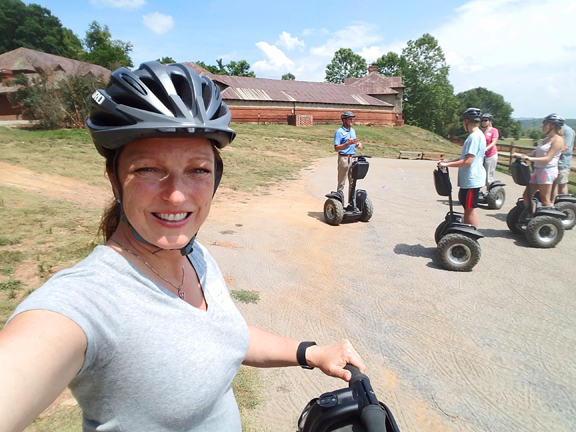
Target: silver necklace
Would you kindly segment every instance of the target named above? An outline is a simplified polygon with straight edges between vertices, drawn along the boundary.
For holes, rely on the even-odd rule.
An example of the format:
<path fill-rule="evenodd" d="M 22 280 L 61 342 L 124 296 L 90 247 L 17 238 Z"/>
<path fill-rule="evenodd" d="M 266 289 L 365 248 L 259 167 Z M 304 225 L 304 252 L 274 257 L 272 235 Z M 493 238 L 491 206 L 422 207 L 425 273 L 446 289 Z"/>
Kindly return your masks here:
<path fill-rule="evenodd" d="M 185 293 L 182 289 L 185 282 L 185 276 L 184 265 L 182 268 L 182 281 L 179 287 L 161 275 L 147 262 L 136 253 L 126 248 L 120 243 L 113 239 L 108 239 L 117 244 L 120 248 L 136 257 L 141 261 L 160 278 L 169 284 L 177 290 L 179 297 L 183 300 L 185 300 Z"/>

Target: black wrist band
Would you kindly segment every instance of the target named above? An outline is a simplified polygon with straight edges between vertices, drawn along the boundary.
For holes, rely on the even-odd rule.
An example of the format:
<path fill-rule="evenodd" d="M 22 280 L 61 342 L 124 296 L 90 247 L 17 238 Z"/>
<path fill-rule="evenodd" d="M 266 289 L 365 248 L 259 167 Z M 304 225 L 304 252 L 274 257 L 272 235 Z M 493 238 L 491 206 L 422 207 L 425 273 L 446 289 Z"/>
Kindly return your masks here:
<path fill-rule="evenodd" d="M 309 347 L 317 344 L 314 342 L 309 341 L 305 341 L 300 343 L 297 350 L 297 360 L 300 366 L 305 369 L 313 369 L 315 368 L 308 365 L 310 364 L 307 363 L 305 354 L 308 347 Z"/>

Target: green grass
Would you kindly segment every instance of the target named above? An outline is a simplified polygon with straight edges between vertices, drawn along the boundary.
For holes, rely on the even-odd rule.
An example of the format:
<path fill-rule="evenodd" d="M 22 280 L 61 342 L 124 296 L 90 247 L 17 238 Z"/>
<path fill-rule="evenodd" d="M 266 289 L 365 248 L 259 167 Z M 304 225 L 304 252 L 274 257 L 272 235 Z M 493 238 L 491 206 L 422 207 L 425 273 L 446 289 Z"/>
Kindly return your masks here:
<path fill-rule="evenodd" d="M 230 294 L 232 298 L 239 301 L 243 303 L 252 303 L 257 304 L 260 299 L 258 291 L 244 290 L 232 290 Z"/>
<path fill-rule="evenodd" d="M 50 416 L 37 419 L 25 429 L 25 432 L 80 432 L 82 429 L 82 421 L 81 410 L 79 406 L 64 406 L 53 412 Z"/>
<path fill-rule="evenodd" d="M 252 416 L 253 411 L 262 400 L 262 392 L 264 387 L 260 373 L 256 368 L 244 366 L 241 366 L 232 384 L 233 391 L 236 398 L 241 416 L 242 428 L 242 432 L 261 432 L 262 428 L 257 425 Z"/>

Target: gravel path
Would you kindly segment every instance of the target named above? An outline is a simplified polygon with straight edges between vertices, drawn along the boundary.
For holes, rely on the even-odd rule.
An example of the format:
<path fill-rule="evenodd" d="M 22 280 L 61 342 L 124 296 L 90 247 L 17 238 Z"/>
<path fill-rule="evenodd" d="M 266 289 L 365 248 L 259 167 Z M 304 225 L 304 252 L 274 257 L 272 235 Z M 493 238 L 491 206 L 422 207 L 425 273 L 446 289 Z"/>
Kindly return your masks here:
<path fill-rule="evenodd" d="M 298 339 L 325 343 L 344 337 L 351 339 L 369 366 L 368 372 L 379 397 L 392 409 L 402 431 L 576 431 L 576 363 L 572 360 L 576 337 L 575 315 L 576 303 L 576 232 L 569 231 L 554 250 L 531 249 L 523 237 L 511 234 L 504 218 L 524 189 L 499 172 L 495 176 L 506 183 L 507 201 L 501 211 L 480 209 L 482 260 L 470 274 L 444 271 L 436 261 L 433 234 L 448 208 L 446 200 L 436 194 L 431 178 L 435 162 L 382 159 L 372 159 L 368 176 L 358 184 L 367 190 L 376 210 L 370 223 L 349 223 L 335 228 L 324 223 L 322 213 L 324 195 L 336 186 L 336 158 L 328 158 L 303 171 L 300 180 L 282 184 L 268 195 L 230 199 L 224 194 L 218 196 L 209 221 L 198 236 L 216 257 L 232 289 L 258 290 L 261 301 L 255 305 L 239 305 L 249 323 Z M 342 387 L 342 382 L 313 371 L 292 368 L 265 371 L 265 400 L 254 413 L 260 430 L 295 431 L 297 418 L 307 401 L 325 391 Z"/>

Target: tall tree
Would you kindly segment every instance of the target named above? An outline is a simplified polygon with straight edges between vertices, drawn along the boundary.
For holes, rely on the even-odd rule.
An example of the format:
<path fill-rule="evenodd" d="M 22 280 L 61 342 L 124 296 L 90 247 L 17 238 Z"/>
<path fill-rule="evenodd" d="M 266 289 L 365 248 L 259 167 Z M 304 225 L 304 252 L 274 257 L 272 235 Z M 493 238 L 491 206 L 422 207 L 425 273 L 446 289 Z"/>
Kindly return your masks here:
<path fill-rule="evenodd" d="M 453 92 L 453 88 L 448 79 L 449 67 L 446 63 L 443 52 L 436 39 L 429 34 L 425 34 L 415 41 L 408 41 L 407 45 L 402 52 L 399 70 L 405 84 L 403 114 L 407 123 L 432 131 L 442 136 L 447 136 L 448 126 L 454 122 L 459 104 Z"/>
<path fill-rule="evenodd" d="M 94 21 L 89 25 L 84 41 L 87 51 L 84 57 L 85 61 L 105 67 L 112 70 L 122 66 L 129 67 L 133 66 L 132 60 L 130 59 L 129 54 L 133 48 L 132 43 L 119 40 L 112 40 L 110 31 L 108 26 L 101 27 L 98 22 Z"/>
<path fill-rule="evenodd" d="M 295 80 L 296 78 L 292 73 L 288 73 L 283 75 L 282 75 L 281 79 L 284 80 Z"/>
<path fill-rule="evenodd" d="M 499 130 L 500 135 L 504 137 L 513 136 L 519 136 L 520 132 L 520 124 L 511 117 L 513 110 L 512 106 L 504 100 L 503 96 L 499 94 L 482 87 L 478 87 L 464 92 L 458 93 L 456 96 L 459 102 L 461 111 L 469 107 L 474 107 L 479 108 L 482 112 L 486 112 L 492 114 L 494 118 L 493 122 L 493 126 Z"/>
<path fill-rule="evenodd" d="M 231 61 L 225 66 L 226 72 L 227 70 L 228 75 L 235 76 L 252 77 L 256 77 L 254 72 L 250 70 L 250 64 L 245 60 L 241 60 L 237 62 L 235 61 Z"/>
<path fill-rule="evenodd" d="M 195 63 L 200 66 L 214 74 L 221 75 L 241 76 L 252 77 L 256 77 L 254 72 L 250 70 L 250 64 L 246 60 L 234 61 L 230 61 L 228 64 L 224 65 L 222 59 L 217 59 L 216 61 L 217 65 L 209 65 L 201 61 L 196 61 Z"/>
<path fill-rule="evenodd" d="M 401 68 L 401 63 L 402 59 L 397 53 L 393 52 L 389 52 L 383 55 L 374 62 L 374 64 L 378 65 L 378 73 L 387 76 L 398 76 Z"/>
<path fill-rule="evenodd" d="M 367 73 L 367 64 L 365 59 L 348 48 L 340 48 L 335 54 L 331 63 L 327 65 L 325 81 L 332 83 L 343 83 L 346 78 L 359 78 L 365 76 Z"/>
<path fill-rule="evenodd" d="M 176 63 L 176 61 L 172 58 L 168 56 L 164 56 L 166 57 L 163 57 L 155 60 L 158 62 L 162 64 L 169 64 Z"/>
<path fill-rule="evenodd" d="M 0 0 L 0 53 L 23 47 L 71 58 L 77 59 L 82 51 L 82 46 L 78 37 L 70 30 L 63 27 L 59 19 L 51 14 L 51 11 L 36 4 L 25 5 L 21 0 Z"/>

